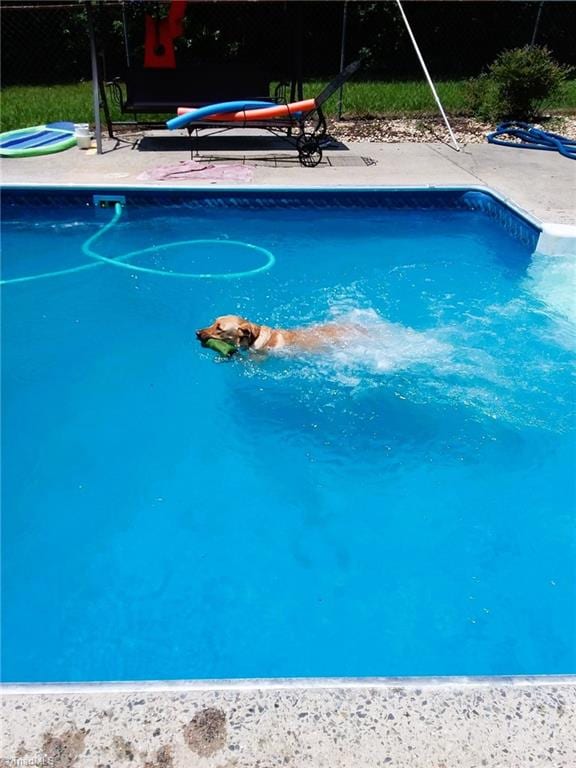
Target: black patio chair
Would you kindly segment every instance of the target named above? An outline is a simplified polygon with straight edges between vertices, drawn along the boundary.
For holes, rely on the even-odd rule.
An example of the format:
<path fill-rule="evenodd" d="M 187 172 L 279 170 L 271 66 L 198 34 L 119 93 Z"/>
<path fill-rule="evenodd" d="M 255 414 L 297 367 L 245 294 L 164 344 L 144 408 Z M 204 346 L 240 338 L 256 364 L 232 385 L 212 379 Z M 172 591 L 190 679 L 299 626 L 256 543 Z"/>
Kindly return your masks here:
<path fill-rule="evenodd" d="M 323 109 L 324 103 L 337 91 L 357 72 L 361 65 L 361 60 L 355 60 L 341 71 L 320 93 L 314 100 L 314 107 L 305 112 L 299 112 L 280 118 L 271 118 L 263 121 L 251 120 L 247 111 L 245 120 L 227 122 L 223 121 L 214 122 L 213 120 L 195 121 L 187 126 L 189 136 L 195 133 L 198 140 L 200 131 L 211 131 L 206 135 L 214 135 L 236 128 L 261 128 L 277 135 L 282 135 L 296 147 L 300 164 L 306 167 L 316 167 L 321 161 L 323 156 L 322 143 L 327 133 L 327 124 Z M 286 99 L 276 97 L 275 104 L 287 104 Z"/>

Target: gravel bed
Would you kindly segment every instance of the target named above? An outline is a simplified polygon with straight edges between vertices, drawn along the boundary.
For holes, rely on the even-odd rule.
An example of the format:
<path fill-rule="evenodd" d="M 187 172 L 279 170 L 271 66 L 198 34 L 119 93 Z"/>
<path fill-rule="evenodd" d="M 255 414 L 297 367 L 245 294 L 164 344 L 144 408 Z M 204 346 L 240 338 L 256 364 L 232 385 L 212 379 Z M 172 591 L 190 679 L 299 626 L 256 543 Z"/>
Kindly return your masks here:
<path fill-rule="evenodd" d="M 329 121 L 329 133 L 334 139 L 345 141 L 382 142 L 386 143 L 405 142 L 420 142 L 449 141 L 449 135 L 442 118 L 438 117 L 398 118 L 344 119 L 340 121 L 334 120 Z M 485 143 L 487 134 L 495 129 L 495 124 L 465 117 L 449 117 L 450 123 L 457 139 L 461 144 Z M 554 116 L 542 123 L 536 124 L 539 128 L 566 136 L 576 140 L 576 116 Z"/>

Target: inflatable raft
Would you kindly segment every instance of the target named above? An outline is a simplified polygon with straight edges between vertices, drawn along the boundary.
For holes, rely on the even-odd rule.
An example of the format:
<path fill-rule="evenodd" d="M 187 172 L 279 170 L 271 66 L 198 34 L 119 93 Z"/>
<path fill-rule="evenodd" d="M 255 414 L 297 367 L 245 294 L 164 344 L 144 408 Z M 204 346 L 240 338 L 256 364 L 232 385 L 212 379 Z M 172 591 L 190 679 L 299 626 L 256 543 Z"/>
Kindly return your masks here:
<path fill-rule="evenodd" d="M 76 139 L 74 135 L 74 123 L 68 122 L 55 122 L 44 125 L 36 126 L 0 133 L 0 155 L 8 157 L 26 157 L 54 153 L 68 149 L 76 144 Z"/>

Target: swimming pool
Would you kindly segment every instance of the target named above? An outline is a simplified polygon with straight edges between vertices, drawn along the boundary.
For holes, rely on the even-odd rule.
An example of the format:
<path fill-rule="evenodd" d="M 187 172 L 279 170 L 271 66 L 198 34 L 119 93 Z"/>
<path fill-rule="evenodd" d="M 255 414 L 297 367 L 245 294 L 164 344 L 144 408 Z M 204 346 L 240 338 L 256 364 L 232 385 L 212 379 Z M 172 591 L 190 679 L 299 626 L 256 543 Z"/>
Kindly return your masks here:
<path fill-rule="evenodd" d="M 463 190 L 120 190 L 126 201 L 112 227 L 116 207 L 97 208 L 94 194 L 118 196 L 119 190 L 9 189 L 3 195 L 3 676 L 6 681 L 63 681 L 197 678 L 529 674 L 576 672 L 576 546 L 574 534 L 574 367 L 573 262 L 535 253 L 538 230 L 489 194 Z M 325 355 L 221 360 L 199 346 L 193 332 L 226 312 L 283 328 L 334 320 L 364 326 L 369 340 L 331 349 Z M 157 272 L 252 273 L 244 276 L 200 279 Z M 137 251 L 122 267 L 102 261 Z M 172 242 L 210 241 L 178 247 Z M 97 255 L 86 255 L 87 240 Z"/>

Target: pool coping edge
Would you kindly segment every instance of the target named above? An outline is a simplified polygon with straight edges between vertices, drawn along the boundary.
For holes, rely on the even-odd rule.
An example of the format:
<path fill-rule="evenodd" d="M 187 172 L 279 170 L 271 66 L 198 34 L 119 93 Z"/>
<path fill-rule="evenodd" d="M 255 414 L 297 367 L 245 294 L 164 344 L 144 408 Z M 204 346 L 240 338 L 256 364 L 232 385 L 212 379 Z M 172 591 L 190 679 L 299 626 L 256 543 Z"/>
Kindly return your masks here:
<path fill-rule="evenodd" d="M 181 680 L 104 681 L 48 683 L 0 683 L 0 694 L 4 696 L 11 695 L 126 693 L 141 692 L 158 693 L 162 692 L 175 693 L 210 691 L 299 690 L 352 689 L 363 689 L 412 688 L 416 689 L 489 687 L 530 688 L 545 686 L 563 687 L 576 685 L 576 674 L 554 675 L 461 676 L 392 677 L 262 678 L 237 679 Z"/>

